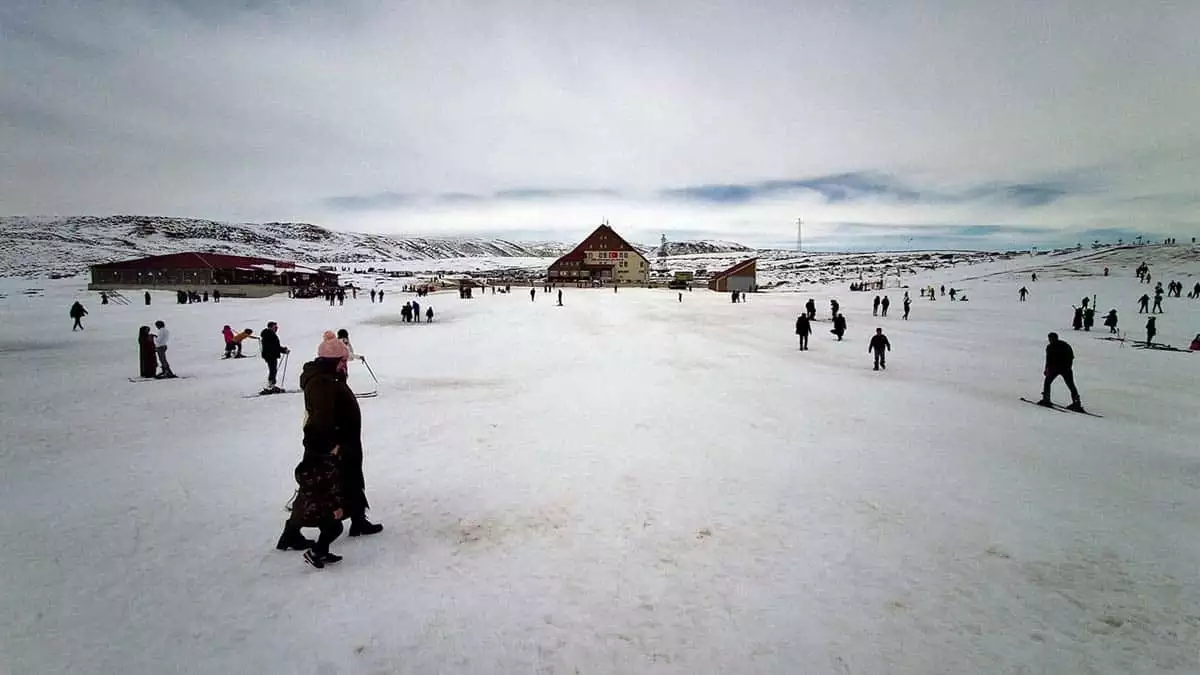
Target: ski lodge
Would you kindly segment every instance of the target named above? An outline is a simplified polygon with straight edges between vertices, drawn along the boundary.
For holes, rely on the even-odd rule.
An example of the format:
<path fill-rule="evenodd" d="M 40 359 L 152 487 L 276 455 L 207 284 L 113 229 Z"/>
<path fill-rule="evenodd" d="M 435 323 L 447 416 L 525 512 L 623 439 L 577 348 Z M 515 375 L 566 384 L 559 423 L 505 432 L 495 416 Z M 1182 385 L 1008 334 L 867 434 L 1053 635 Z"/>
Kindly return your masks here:
<path fill-rule="evenodd" d="M 756 274 L 756 266 L 757 258 L 753 258 L 740 262 L 725 270 L 712 276 L 708 284 L 709 289 L 718 292 L 729 292 L 733 291 L 752 292 L 757 289 Z"/>
<path fill-rule="evenodd" d="M 294 288 L 338 286 L 338 275 L 332 272 L 307 267 L 291 262 L 263 258 L 199 252 L 190 252 L 149 257 L 90 266 L 91 278 L 89 291 L 155 288 L 202 291 L 219 289 L 222 295 L 233 297 L 264 297 Z"/>
<path fill-rule="evenodd" d="M 625 240 L 606 223 L 600 226 L 571 251 L 561 257 L 549 266 L 548 278 L 551 283 L 572 283 L 579 286 L 604 285 L 646 285 L 649 279 L 650 264 L 643 254 Z"/>

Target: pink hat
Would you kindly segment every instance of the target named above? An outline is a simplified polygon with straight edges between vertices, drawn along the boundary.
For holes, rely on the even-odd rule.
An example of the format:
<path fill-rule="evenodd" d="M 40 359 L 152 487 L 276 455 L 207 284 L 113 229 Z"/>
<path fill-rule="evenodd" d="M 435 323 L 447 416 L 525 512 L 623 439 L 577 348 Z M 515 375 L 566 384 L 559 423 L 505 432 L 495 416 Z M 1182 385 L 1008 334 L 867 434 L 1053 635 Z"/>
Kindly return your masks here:
<path fill-rule="evenodd" d="M 348 347 L 341 341 L 337 339 L 335 334 L 331 331 L 325 331 L 323 335 L 323 340 L 318 347 L 317 354 L 318 358 L 331 358 L 348 359 L 350 355 Z"/>

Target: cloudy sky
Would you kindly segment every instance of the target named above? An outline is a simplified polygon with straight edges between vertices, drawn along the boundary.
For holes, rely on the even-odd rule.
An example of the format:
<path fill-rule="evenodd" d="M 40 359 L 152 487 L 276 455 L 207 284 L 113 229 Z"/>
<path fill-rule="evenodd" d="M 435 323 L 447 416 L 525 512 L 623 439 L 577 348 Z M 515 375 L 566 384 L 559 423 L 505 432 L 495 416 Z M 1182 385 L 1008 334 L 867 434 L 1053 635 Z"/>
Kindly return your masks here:
<path fill-rule="evenodd" d="M 808 246 L 827 249 L 943 245 L 982 247 L 1064 243 L 1142 234 L 1191 239 L 1200 225 L 1200 2 L 1101 0 L 921 1 L 590 1 L 116 0 L 3 0 L 0 4 L 0 215 L 155 214 L 239 220 L 305 220 L 338 229 L 573 240 L 605 218 L 633 239 L 725 238 L 762 246 L 793 246 L 800 216 Z"/>

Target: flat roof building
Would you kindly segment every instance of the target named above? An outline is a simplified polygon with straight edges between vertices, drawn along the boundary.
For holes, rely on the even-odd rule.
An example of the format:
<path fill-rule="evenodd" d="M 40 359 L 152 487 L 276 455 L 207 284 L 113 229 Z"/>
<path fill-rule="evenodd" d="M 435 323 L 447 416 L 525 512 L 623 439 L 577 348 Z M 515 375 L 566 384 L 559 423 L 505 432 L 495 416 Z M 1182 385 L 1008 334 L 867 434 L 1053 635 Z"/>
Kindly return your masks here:
<path fill-rule="evenodd" d="M 155 256 L 91 266 L 90 290 L 110 290 L 164 287 L 174 290 L 197 290 L 220 289 L 223 295 L 261 297 L 286 290 L 290 287 L 325 286 L 336 286 L 338 282 L 337 274 L 288 262 L 263 258 L 199 252 L 190 252 Z"/>

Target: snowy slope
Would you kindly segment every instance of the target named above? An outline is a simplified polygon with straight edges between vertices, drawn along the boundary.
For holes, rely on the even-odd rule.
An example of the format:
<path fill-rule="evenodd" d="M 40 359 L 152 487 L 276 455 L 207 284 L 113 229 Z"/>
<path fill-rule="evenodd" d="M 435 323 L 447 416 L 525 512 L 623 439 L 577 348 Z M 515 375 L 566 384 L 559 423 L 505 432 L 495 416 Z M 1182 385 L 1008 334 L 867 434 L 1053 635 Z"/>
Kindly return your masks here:
<path fill-rule="evenodd" d="M 1133 312 L 1140 287 L 1130 270 L 1072 253 L 918 271 L 910 320 L 871 317 L 870 294 L 848 294 L 843 284 L 808 286 L 825 320 L 830 297 L 840 298 L 850 328 L 841 344 L 819 322 L 809 352 L 798 352 L 791 328 L 804 296 L 756 293 L 744 305 L 705 291 L 567 289 L 563 308 L 540 292 L 458 299 L 453 292 L 420 299 L 439 317 L 433 325 L 401 325 L 397 316 L 404 296 L 391 286 L 384 304 L 275 298 L 180 306 L 156 292 L 153 306 L 100 306 L 79 280 L 0 280 L 0 407 L 0 510 L 0 671 L 16 673 L 667 673 L 1092 673 L 1200 673 L 1197 515 L 1200 511 L 1200 354 L 1143 350 L 1069 329 L 1070 305 L 1086 294 L 1120 310 L 1122 329 L 1137 337 L 1144 319 Z M 345 326 L 379 378 L 379 398 L 362 400 L 368 495 L 384 533 L 334 543 L 345 562 L 318 572 L 274 549 L 301 449 L 302 397 L 240 398 L 263 385 L 261 360 L 219 360 L 221 325 L 260 327 L 274 319 L 294 353 L 283 384 L 289 388 L 324 330 Z M 1084 403 L 1104 419 L 1036 408 L 1017 399 L 1038 394 L 1046 331 L 1058 329 L 1073 346 Z M 137 327 L 157 319 L 173 328 L 172 363 L 192 379 L 134 384 Z M 1192 252 L 1148 246 L 1119 264 L 1147 261 L 1157 278 L 1194 284 L 1200 274 Z M 1200 301 L 1171 298 L 1159 320 L 1161 342 L 1184 345 L 1200 327 Z M 875 325 L 884 327 L 893 345 L 886 371 L 872 372 L 865 344 Z M 964 288 L 971 302 L 920 299 L 917 283 Z M 91 310 L 82 333 L 70 333 L 66 307 L 77 297 Z M 349 381 L 361 391 L 377 385 L 357 364 Z M 1017 302 L 1019 286 L 1030 286 L 1030 301 Z"/>
<path fill-rule="evenodd" d="M 467 238 L 412 238 L 334 231 L 304 223 L 227 223 L 193 219 L 135 216 L 42 218 L 0 217 L 0 276 L 37 276 L 53 272 L 66 273 L 79 272 L 91 264 L 139 256 L 198 250 L 243 255 L 252 255 L 314 263 L 361 262 L 472 257 L 539 257 L 559 255 L 562 247 L 545 241 L 527 245 L 511 241 Z"/>

